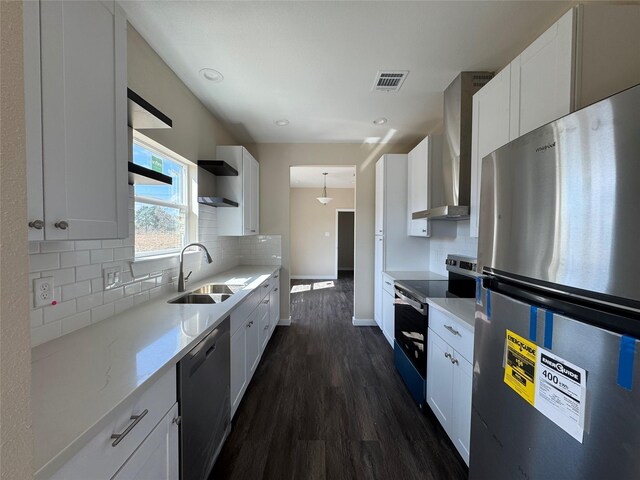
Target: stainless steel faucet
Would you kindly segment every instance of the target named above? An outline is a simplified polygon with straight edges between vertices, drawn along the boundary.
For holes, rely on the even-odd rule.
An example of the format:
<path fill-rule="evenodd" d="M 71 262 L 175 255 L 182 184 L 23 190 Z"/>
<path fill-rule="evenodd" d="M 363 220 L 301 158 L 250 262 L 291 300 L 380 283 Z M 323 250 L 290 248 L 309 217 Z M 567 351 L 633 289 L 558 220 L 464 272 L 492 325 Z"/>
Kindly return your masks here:
<path fill-rule="evenodd" d="M 178 282 L 178 292 L 185 292 L 185 279 L 183 271 L 183 259 L 185 250 L 193 246 L 199 247 L 204 251 L 205 255 L 205 259 L 208 264 L 212 263 L 212 259 L 207 249 L 203 244 L 199 243 L 192 243 L 185 246 L 182 250 L 180 254 L 180 262 Z M 192 273 L 190 272 L 187 278 Z"/>

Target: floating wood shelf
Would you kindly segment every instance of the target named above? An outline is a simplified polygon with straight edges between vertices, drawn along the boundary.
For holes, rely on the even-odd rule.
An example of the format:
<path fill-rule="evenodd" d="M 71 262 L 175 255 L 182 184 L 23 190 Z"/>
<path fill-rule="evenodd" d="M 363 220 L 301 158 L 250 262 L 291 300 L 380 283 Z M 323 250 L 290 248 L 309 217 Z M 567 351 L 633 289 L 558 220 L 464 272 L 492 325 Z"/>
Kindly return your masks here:
<path fill-rule="evenodd" d="M 163 174 L 128 161 L 128 180 L 130 185 L 136 184 L 137 185 L 172 185 L 172 177 Z"/>
<path fill-rule="evenodd" d="M 240 205 L 236 202 L 222 197 L 218 197 L 198 196 L 198 203 L 210 206 L 217 207 L 237 207 Z"/>
<path fill-rule="evenodd" d="M 159 110 L 130 89 L 127 89 L 128 103 L 128 125 L 132 128 L 137 130 L 146 129 L 172 128 L 172 120 Z"/>
<path fill-rule="evenodd" d="M 217 176 L 238 176 L 238 171 L 226 162 L 219 160 L 198 160 L 198 166 L 213 174 Z"/>

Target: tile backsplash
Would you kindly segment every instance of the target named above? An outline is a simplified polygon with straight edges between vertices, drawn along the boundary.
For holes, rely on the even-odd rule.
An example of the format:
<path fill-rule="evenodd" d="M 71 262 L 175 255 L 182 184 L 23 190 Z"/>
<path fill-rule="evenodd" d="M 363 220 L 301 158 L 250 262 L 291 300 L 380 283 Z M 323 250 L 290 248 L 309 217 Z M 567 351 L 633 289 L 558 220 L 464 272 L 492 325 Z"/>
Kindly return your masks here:
<path fill-rule="evenodd" d="M 445 261 L 448 254 L 455 254 L 473 257 L 477 256 L 477 238 L 472 238 L 469 236 L 470 230 L 470 220 L 463 221 L 433 221 L 431 225 L 431 236 L 429 240 L 430 257 L 429 261 L 430 265 L 430 271 L 446 276 L 448 272 L 445 267 Z"/>
<path fill-rule="evenodd" d="M 50 241 L 29 243 L 29 284 L 31 308 L 30 315 L 32 339 L 32 345 L 37 345 L 113 316 L 135 306 L 153 299 L 164 292 L 175 291 L 178 272 L 178 261 L 176 257 L 168 261 L 136 263 L 132 269 L 131 264 L 134 258 L 133 191 L 131 187 L 129 208 L 130 236 L 122 240 Z M 185 274 L 192 270 L 191 280 L 195 281 L 239 265 L 279 265 L 281 261 L 280 236 L 224 237 L 217 235 L 217 209 L 200 204 L 198 219 L 199 241 L 207 247 L 213 259 L 213 264 L 207 264 L 199 253 L 185 255 Z M 56 305 L 33 309 L 33 279 L 41 277 L 53 277 Z M 106 291 L 103 284 L 103 268 L 122 266 L 121 284 Z"/>

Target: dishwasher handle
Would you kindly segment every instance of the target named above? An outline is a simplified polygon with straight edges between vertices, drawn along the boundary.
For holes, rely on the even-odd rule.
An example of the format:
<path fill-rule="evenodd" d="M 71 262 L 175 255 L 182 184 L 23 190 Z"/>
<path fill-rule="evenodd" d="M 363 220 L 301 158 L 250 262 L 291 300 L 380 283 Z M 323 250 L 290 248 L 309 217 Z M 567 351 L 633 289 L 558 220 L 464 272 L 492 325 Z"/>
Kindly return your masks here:
<path fill-rule="evenodd" d="M 186 370 L 189 377 L 193 376 L 215 350 L 216 350 L 217 342 L 222 332 L 222 328 L 219 326 L 210 333 L 195 347 L 181 361 L 187 363 L 188 367 Z"/>

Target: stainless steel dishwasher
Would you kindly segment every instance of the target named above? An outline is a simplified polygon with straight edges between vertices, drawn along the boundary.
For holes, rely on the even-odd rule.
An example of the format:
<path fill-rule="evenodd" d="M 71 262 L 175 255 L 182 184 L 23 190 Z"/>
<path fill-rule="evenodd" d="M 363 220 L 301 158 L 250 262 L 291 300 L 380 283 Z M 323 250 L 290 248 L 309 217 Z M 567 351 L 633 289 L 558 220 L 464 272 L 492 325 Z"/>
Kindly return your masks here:
<path fill-rule="evenodd" d="M 206 480 L 210 473 L 217 457 L 230 430 L 230 321 L 228 316 L 179 362 L 178 375 L 180 415 L 181 419 L 180 430 L 180 460 L 181 480 Z"/>

